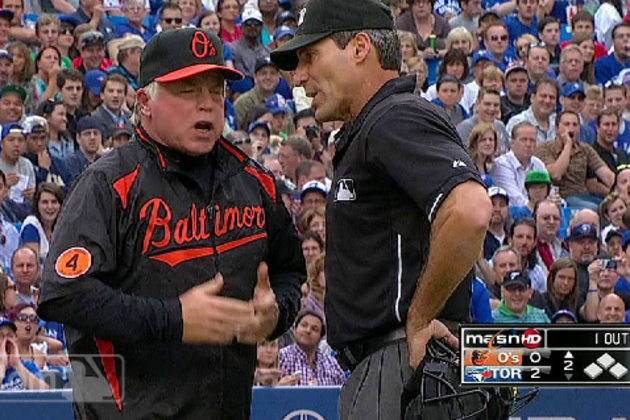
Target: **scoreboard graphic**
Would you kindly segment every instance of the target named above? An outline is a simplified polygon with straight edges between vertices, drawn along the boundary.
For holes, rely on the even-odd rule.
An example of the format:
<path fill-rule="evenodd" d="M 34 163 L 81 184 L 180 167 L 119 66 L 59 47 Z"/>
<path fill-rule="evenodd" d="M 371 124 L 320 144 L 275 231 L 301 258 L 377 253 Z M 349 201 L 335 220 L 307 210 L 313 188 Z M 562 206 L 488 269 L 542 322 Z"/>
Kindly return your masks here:
<path fill-rule="evenodd" d="M 558 387 L 593 386 L 630 387 L 630 326 L 616 325 L 569 325 L 565 324 L 525 325 L 488 324 L 472 326 L 461 326 L 460 334 L 461 382 L 463 386 L 496 386 L 502 383 L 512 386 L 535 387 Z"/>

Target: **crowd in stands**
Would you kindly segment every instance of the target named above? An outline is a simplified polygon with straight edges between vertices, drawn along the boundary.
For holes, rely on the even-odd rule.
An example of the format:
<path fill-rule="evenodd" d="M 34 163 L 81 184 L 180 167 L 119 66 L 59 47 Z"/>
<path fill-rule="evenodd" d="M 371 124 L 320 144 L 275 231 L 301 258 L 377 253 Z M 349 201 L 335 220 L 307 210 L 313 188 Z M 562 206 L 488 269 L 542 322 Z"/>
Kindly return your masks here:
<path fill-rule="evenodd" d="M 318 123 L 304 89 L 293 85 L 291 73 L 279 70 L 269 59 L 270 51 L 294 38 L 306 0 L 0 0 L 0 267 L 0 390 L 48 388 L 42 372 L 70 370 L 62 325 L 41 321 L 36 314 L 40 277 L 63 199 L 77 177 L 103 154 L 130 141 L 134 133 L 133 116 L 141 56 L 144 46 L 155 34 L 184 27 L 206 28 L 222 39 L 225 62 L 245 74 L 245 79 L 226 83 L 224 136 L 275 175 L 281 196 L 301 235 L 309 279 L 303 287 L 302 310 L 293 328 L 278 340 L 260 344 L 255 382 L 260 385 L 341 385 L 346 378 L 326 341 L 325 290 L 326 199 L 331 186 L 335 136 L 342 123 Z M 476 277 L 471 293 L 471 321 L 482 323 L 630 323 L 630 226 L 630 4 L 616 0 L 384 0 L 396 18 L 403 61 L 400 75 L 416 78 L 416 94 L 444 109 L 486 183 L 494 211 L 475 269 Z"/>

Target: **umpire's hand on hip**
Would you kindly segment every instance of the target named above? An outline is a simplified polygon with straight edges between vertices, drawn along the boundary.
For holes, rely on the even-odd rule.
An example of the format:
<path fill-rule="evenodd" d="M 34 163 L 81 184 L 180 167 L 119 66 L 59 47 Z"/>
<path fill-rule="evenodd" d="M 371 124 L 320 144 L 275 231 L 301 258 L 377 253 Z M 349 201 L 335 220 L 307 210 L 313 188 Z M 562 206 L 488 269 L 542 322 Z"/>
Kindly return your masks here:
<path fill-rule="evenodd" d="M 454 348 L 459 348 L 459 341 L 457 337 L 451 333 L 443 323 L 437 320 L 432 320 L 429 324 L 419 329 L 413 327 L 411 322 L 407 321 L 407 331 L 406 331 L 409 354 L 409 363 L 411 368 L 415 370 L 424 358 L 426 353 L 426 346 L 431 339 L 445 339 L 448 344 Z"/>

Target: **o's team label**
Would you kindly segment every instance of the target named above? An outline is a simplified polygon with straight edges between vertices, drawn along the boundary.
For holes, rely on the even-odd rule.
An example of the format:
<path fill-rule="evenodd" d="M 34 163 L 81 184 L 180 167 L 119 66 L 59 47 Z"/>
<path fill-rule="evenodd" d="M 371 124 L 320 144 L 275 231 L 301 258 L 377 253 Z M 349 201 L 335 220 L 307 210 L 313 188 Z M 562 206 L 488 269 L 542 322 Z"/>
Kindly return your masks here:
<path fill-rule="evenodd" d="M 63 252 L 57 259 L 55 265 L 55 269 L 58 275 L 62 277 L 71 279 L 76 278 L 86 273 L 91 268 L 92 258 L 90 252 L 86 249 L 82 247 L 73 247 Z"/>

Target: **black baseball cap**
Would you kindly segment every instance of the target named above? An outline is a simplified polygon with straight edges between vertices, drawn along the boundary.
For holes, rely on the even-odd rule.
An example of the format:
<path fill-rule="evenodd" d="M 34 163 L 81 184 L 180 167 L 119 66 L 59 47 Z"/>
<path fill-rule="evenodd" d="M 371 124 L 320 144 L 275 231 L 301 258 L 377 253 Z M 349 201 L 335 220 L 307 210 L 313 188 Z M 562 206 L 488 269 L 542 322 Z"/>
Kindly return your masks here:
<path fill-rule="evenodd" d="M 297 67 L 298 61 L 297 50 L 306 46 L 317 42 L 337 32 L 371 29 L 382 29 L 395 30 L 395 24 L 390 9 L 379 0 L 309 0 L 300 15 L 296 37 L 281 47 L 271 52 L 271 59 L 281 70 L 293 70 Z"/>
<path fill-rule="evenodd" d="M 531 281 L 529 277 L 525 271 L 512 271 L 507 273 L 504 279 L 502 286 L 508 288 L 516 284 L 520 285 L 526 288 L 531 286 Z"/>
<path fill-rule="evenodd" d="M 243 79 L 243 74 L 235 69 L 225 66 L 223 54 L 223 45 L 217 36 L 206 30 L 198 28 L 184 28 L 170 31 L 164 31 L 152 37 L 144 49 L 141 58 L 140 65 L 139 86 L 144 87 L 154 81 L 164 83 L 188 78 L 207 71 L 214 70 L 220 71 L 225 79 L 234 80 Z"/>

